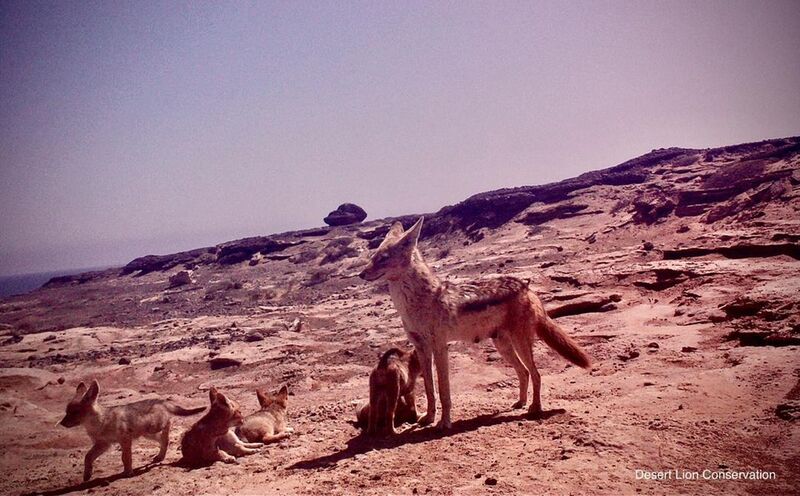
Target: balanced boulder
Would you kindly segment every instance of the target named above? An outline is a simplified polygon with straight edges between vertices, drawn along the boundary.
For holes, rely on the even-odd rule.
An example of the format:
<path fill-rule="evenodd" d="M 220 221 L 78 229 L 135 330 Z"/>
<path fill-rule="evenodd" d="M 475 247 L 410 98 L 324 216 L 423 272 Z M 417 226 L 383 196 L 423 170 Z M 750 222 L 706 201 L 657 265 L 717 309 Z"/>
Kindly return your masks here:
<path fill-rule="evenodd" d="M 346 203 L 341 205 L 335 210 L 329 213 L 324 219 L 325 223 L 331 226 L 339 226 L 353 224 L 362 222 L 367 216 L 366 211 L 357 205 L 350 203 Z"/>

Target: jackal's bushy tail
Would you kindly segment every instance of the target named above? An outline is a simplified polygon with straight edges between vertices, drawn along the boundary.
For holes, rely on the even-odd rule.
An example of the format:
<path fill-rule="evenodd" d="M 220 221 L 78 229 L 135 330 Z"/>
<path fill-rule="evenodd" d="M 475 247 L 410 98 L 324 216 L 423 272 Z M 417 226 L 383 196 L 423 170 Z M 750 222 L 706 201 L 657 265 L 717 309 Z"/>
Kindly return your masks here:
<path fill-rule="evenodd" d="M 591 359 L 570 336 L 569 337 L 550 317 L 545 317 L 544 323 L 537 328 L 537 334 L 545 343 L 570 362 L 582 368 L 591 368 Z"/>
<path fill-rule="evenodd" d="M 202 407 L 186 409 L 170 401 L 165 401 L 164 405 L 169 412 L 175 415 L 182 416 L 189 416 L 197 414 L 205 410 L 206 406 Z"/>

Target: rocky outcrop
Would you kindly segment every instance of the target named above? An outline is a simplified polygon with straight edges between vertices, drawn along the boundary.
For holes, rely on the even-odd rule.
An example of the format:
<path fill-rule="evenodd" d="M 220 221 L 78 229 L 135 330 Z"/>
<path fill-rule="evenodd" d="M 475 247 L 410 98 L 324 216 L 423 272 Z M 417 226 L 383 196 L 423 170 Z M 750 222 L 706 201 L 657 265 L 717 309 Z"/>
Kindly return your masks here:
<path fill-rule="evenodd" d="M 92 271 L 78 274 L 54 277 L 49 280 L 41 287 L 48 288 L 80 284 L 84 284 L 107 275 L 109 271 Z"/>
<path fill-rule="evenodd" d="M 324 265 L 336 262 L 344 258 L 351 258 L 358 255 L 358 249 L 352 245 L 353 238 L 345 237 L 342 237 L 331 240 L 322 251 L 323 257 L 319 265 Z"/>
<path fill-rule="evenodd" d="M 340 226 L 354 224 L 362 222 L 367 216 L 367 214 L 365 210 L 357 205 L 350 203 L 346 203 L 341 205 L 335 210 L 329 213 L 324 219 L 325 223 L 331 226 Z"/>
<path fill-rule="evenodd" d="M 584 215 L 589 215 L 600 212 L 596 210 L 587 211 L 588 205 L 582 204 L 569 204 L 562 204 L 552 207 L 539 210 L 527 211 L 517 222 L 528 225 L 538 225 L 546 223 L 556 219 L 562 219 Z"/>
<path fill-rule="evenodd" d="M 141 275 L 156 271 L 166 271 L 179 265 L 192 262 L 199 258 L 204 254 L 217 252 L 215 247 L 208 247 L 167 255 L 149 255 L 135 259 L 127 264 L 121 271 L 120 275 L 126 275 L 134 273 Z"/>
<path fill-rule="evenodd" d="M 784 255 L 800 260 L 800 244 L 791 243 L 757 244 L 755 243 L 742 243 L 729 246 L 699 247 L 668 249 L 663 251 L 663 258 L 666 260 L 674 260 L 686 258 L 700 257 L 712 254 L 719 254 L 729 258 L 737 259 L 740 258 L 756 258 L 777 256 Z"/>
<path fill-rule="evenodd" d="M 229 265 L 241 262 L 246 260 L 250 260 L 252 256 L 258 253 L 265 255 L 272 253 L 279 252 L 291 247 L 304 243 L 306 241 L 300 241 L 282 240 L 269 237 L 260 236 L 241 239 L 223 244 L 218 246 L 217 258 L 217 262 L 223 265 Z"/>

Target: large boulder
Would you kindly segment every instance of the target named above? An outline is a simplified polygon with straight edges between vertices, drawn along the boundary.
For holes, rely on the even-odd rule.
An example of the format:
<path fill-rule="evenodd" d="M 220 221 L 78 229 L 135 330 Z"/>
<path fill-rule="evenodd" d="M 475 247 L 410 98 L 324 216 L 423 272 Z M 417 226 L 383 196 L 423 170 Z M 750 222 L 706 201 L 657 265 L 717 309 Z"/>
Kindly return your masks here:
<path fill-rule="evenodd" d="M 174 274 L 169 277 L 169 287 L 172 288 L 193 283 L 192 275 L 192 271 L 188 270 L 182 270 Z"/>
<path fill-rule="evenodd" d="M 339 226 L 360 223 L 367 217 L 367 212 L 357 205 L 350 203 L 346 203 L 341 205 L 335 210 L 329 213 L 324 219 L 325 223 L 331 226 Z"/>

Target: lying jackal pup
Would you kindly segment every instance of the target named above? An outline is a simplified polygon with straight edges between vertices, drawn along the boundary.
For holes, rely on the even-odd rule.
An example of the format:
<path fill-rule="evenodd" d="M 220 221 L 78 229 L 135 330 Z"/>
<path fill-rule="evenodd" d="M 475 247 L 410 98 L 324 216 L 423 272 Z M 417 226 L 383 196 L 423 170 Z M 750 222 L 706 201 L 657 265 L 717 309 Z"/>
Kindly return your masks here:
<path fill-rule="evenodd" d="M 101 406 L 97 401 L 100 386 L 95 379 L 88 389 L 83 382 L 78 385 L 74 396 L 66 407 L 66 416 L 58 423 L 68 428 L 83 424 L 94 444 L 85 457 L 83 481 L 91 480 L 94 461 L 115 443 L 120 443 L 122 450 L 122 458 L 125 475 L 132 475 L 132 440 L 144 436 L 160 442 L 160 451 L 152 462 L 157 463 L 164 460 L 169 442 L 170 414 L 185 416 L 193 415 L 202 412 L 206 407 L 185 409 L 168 400 L 150 399 L 108 408 Z"/>
<path fill-rule="evenodd" d="M 370 401 L 358 415 L 367 417 L 367 434 L 375 434 L 381 432 L 388 434 L 397 434 L 396 423 L 401 416 L 416 423 L 417 419 L 414 391 L 417 379 L 421 371 L 420 364 L 415 350 L 408 352 L 395 348 L 391 348 L 382 355 L 377 366 L 373 370 L 370 375 Z M 402 415 L 397 414 L 401 411 L 401 401 L 403 410 Z"/>
<path fill-rule="evenodd" d="M 255 453 L 264 445 L 260 443 L 246 443 L 238 438 L 232 428 L 241 425 L 243 418 L 237 403 L 211 387 L 209 394 L 211 405 L 207 414 L 203 417 L 185 433 L 181 443 L 182 455 L 181 464 L 192 468 L 210 465 L 217 461 L 222 461 L 226 463 L 236 463 L 236 456 L 243 456 Z"/>
<path fill-rule="evenodd" d="M 287 386 L 283 386 L 278 392 L 273 394 L 257 390 L 256 394 L 261 410 L 246 417 L 241 426 L 237 428 L 237 434 L 247 441 L 267 444 L 277 442 L 290 436 L 294 430 L 287 426 L 287 413 L 288 390 Z"/>

